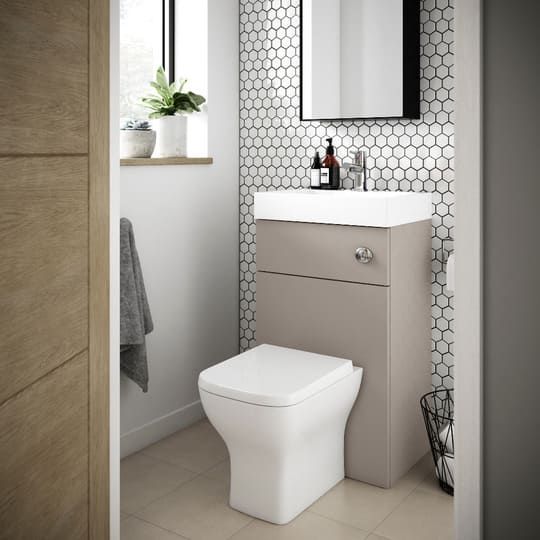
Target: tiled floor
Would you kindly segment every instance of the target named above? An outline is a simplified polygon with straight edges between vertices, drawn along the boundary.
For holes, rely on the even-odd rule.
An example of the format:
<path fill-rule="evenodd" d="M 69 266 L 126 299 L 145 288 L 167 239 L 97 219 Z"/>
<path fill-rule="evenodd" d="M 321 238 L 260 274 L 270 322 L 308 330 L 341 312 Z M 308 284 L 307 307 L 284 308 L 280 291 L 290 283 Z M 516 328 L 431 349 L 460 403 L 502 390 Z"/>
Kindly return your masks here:
<path fill-rule="evenodd" d="M 227 504 L 228 496 L 229 472 L 227 451 L 223 441 L 207 421 L 202 421 L 167 438 L 122 461 L 121 480 L 122 540 L 348 540 L 453 540 L 453 499 L 440 490 L 435 480 L 429 457 L 423 458 L 393 489 L 385 490 L 347 479 L 339 484 L 288 525 L 278 526 L 257 520 L 231 509 Z"/>

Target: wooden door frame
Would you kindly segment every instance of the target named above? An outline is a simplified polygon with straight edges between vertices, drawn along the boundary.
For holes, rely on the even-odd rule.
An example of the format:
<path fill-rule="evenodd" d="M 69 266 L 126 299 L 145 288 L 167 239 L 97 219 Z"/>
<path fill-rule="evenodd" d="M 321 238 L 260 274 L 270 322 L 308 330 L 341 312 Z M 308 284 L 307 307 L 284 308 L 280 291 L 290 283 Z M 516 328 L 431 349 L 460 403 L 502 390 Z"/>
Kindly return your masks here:
<path fill-rule="evenodd" d="M 483 409 L 483 259 L 482 241 L 483 217 L 482 209 L 483 187 L 483 136 L 482 85 L 483 67 L 482 0 L 457 0 L 455 8 L 455 61 L 456 69 L 455 122 L 455 160 L 456 212 L 455 235 L 456 269 L 455 318 L 455 416 L 459 419 L 456 428 L 455 529 L 456 539 L 481 540 L 483 532 L 483 509 L 482 505 L 483 473 L 482 447 Z"/>
<path fill-rule="evenodd" d="M 88 151 L 89 205 L 89 494 L 89 540 L 107 540 L 110 534 L 109 453 L 110 442 L 109 431 L 109 365 L 110 361 L 109 340 L 109 268 L 110 264 L 109 249 L 110 220 L 109 215 L 110 185 L 109 181 L 110 165 L 109 147 L 110 139 L 110 113 L 109 109 L 110 93 L 109 57 L 110 53 L 109 0 L 89 0 L 89 143 Z"/>

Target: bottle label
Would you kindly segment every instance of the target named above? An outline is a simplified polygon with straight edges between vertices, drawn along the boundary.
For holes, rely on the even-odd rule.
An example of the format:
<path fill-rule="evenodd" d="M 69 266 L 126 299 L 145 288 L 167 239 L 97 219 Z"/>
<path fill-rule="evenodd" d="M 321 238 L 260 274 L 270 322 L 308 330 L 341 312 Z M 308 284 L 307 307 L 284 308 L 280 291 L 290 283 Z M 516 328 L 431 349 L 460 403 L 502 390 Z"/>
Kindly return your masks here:
<path fill-rule="evenodd" d="M 330 172 L 329 168 L 321 168 L 320 171 L 320 184 L 323 185 L 328 185 L 330 182 Z"/>
<path fill-rule="evenodd" d="M 310 186 L 313 187 L 320 187 L 321 176 L 321 172 L 320 169 L 311 169 L 310 180 Z"/>

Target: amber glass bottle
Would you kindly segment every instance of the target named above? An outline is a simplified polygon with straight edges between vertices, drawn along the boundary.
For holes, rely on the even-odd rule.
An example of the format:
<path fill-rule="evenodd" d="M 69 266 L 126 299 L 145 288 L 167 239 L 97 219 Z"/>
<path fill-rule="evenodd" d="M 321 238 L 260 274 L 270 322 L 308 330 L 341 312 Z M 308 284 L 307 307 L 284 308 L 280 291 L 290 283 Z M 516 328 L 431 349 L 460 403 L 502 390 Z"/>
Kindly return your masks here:
<path fill-rule="evenodd" d="M 321 180 L 320 189 L 339 189 L 340 185 L 340 166 L 335 154 L 335 149 L 332 143 L 332 138 L 326 139 L 328 145 L 326 151 L 326 155 L 323 161 L 321 171 Z"/>

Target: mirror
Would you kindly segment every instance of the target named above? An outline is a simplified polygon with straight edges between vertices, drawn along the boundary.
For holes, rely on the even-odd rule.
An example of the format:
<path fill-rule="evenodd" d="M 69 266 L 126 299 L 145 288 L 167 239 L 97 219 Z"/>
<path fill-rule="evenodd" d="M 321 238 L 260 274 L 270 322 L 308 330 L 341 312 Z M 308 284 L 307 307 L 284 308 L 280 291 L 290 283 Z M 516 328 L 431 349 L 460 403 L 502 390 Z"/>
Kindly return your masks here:
<path fill-rule="evenodd" d="M 301 120 L 327 120 L 373 118 L 419 118 L 420 29 L 418 0 L 301 0 Z"/>

